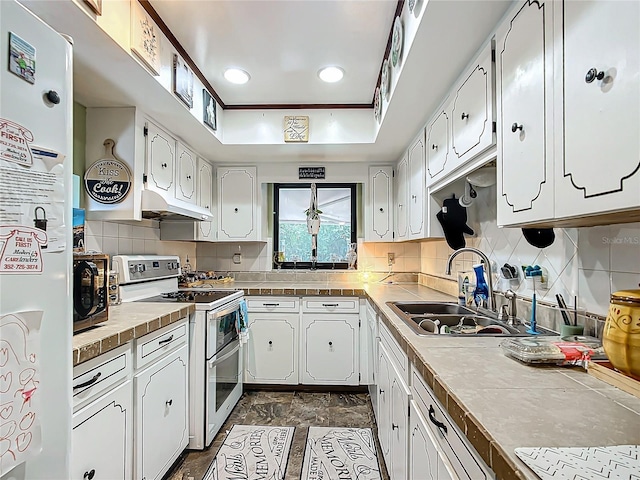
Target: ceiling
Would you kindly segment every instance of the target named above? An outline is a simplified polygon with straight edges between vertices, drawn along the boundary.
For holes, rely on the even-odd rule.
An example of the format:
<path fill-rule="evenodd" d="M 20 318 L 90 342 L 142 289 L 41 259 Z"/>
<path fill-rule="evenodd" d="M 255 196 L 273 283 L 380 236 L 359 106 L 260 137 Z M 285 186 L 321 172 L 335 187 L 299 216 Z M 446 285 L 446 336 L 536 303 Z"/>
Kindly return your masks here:
<path fill-rule="evenodd" d="M 163 0 L 150 0 L 151 4 L 226 105 L 291 104 L 371 104 L 397 5 L 397 0 L 237 0 L 233 1 Z M 321 81 L 317 74 L 320 68 L 336 64 L 346 71 L 342 81 L 332 84 Z M 243 85 L 233 85 L 223 78 L 223 70 L 230 67 L 241 68 L 250 74 L 251 80 Z"/>

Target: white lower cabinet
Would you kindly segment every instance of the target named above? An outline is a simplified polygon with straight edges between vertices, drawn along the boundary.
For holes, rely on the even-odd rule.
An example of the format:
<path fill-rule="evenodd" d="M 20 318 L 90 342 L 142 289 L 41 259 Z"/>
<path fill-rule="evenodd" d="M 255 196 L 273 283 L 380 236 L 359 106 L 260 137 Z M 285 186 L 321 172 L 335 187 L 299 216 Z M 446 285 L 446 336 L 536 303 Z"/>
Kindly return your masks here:
<path fill-rule="evenodd" d="M 245 349 L 246 353 L 245 383 L 294 384 L 298 384 L 298 347 L 299 313 L 270 313 L 250 312 L 248 325 L 251 333 Z"/>
<path fill-rule="evenodd" d="M 119 479 L 128 480 L 132 478 L 132 430 L 131 426 L 133 421 L 132 402 L 132 385 L 131 380 L 127 380 L 73 414 L 71 469 L 71 480 L 102 479 Z"/>
<path fill-rule="evenodd" d="M 306 384 L 333 385 L 359 385 L 359 314 L 341 314 L 303 313 L 302 318 L 302 342 L 301 383 Z"/>
<path fill-rule="evenodd" d="M 424 418 L 419 412 L 414 401 L 411 400 L 409 414 L 409 430 L 410 434 L 409 445 L 409 478 L 413 480 L 447 480 L 456 478 L 452 471 L 452 469 L 437 446 L 436 442 Z"/>
<path fill-rule="evenodd" d="M 168 355 L 141 372 L 137 373 L 134 379 L 135 387 L 136 415 L 135 431 L 136 447 L 136 479 L 160 479 L 187 445 L 189 438 L 188 411 L 188 346 L 184 345 L 176 351 Z"/>

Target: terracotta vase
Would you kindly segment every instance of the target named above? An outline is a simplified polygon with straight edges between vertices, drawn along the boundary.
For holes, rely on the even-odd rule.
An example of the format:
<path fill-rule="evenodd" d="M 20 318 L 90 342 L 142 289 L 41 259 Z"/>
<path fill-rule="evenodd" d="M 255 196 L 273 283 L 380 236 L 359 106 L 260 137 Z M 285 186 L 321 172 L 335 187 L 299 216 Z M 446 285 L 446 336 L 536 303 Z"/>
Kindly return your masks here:
<path fill-rule="evenodd" d="M 627 290 L 615 292 L 611 296 L 610 306 L 603 333 L 603 347 L 612 365 L 618 370 L 629 375 L 640 378 L 640 290 Z"/>

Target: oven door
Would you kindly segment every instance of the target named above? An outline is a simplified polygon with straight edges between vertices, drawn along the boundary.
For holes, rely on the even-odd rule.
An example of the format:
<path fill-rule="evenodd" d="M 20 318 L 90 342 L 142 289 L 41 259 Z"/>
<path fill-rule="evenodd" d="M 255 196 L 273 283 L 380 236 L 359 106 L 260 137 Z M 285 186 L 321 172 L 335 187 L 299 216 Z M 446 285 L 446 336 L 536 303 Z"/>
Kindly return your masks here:
<path fill-rule="evenodd" d="M 207 383 L 205 407 L 206 411 L 206 440 L 205 445 L 209 446 L 233 408 L 239 400 L 242 393 L 242 364 L 241 345 L 237 338 L 207 361 Z"/>
<path fill-rule="evenodd" d="M 240 313 L 239 300 L 235 300 L 215 310 L 207 312 L 208 329 L 207 327 L 207 341 L 206 358 L 208 359 L 223 349 L 230 343 L 238 338 L 237 327 L 236 327 L 238 316 Z"/>

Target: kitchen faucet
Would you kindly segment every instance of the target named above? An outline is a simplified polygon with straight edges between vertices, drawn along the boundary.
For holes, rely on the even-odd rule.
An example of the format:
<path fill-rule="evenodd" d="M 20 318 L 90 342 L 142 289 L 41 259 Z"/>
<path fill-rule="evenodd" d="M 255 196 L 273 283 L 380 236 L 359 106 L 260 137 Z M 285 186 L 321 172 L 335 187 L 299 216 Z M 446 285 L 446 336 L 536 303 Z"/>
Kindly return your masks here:
<path fill-rule="evenodd" d="M 464 247 L 455 251 L 449 256 L 445 272 L 446 275 L 450 275 L 452 263 L 454 258 L 461 253 L 466 252 L 476 253 L 483 260 L 487 275 L 489 295 L 487 301 L 487 305 L 488 309 L 495 312 L 495 306 L 496 304 L 493 286 L 492 271 L 489 259 L 483 252 L 478 249 L 471 247 Z"/>

